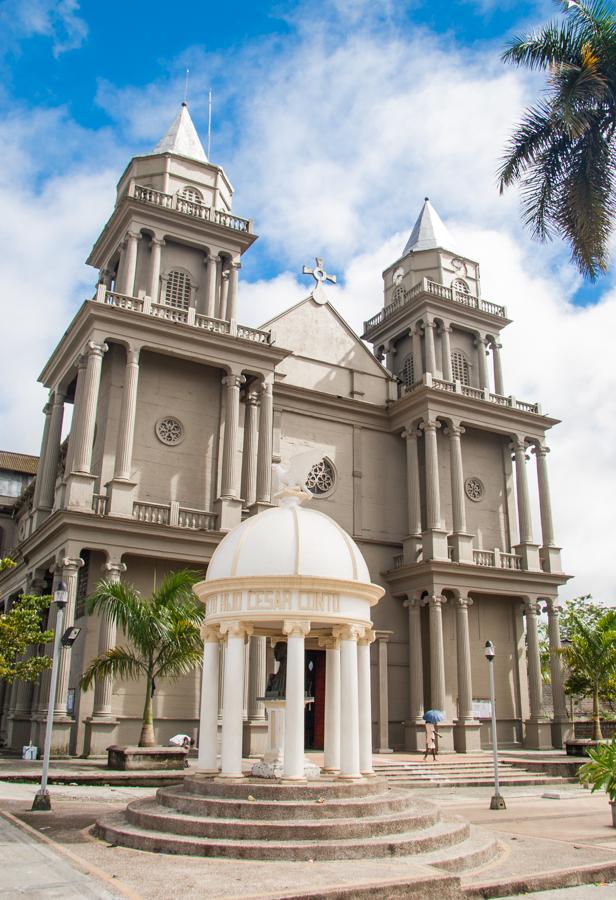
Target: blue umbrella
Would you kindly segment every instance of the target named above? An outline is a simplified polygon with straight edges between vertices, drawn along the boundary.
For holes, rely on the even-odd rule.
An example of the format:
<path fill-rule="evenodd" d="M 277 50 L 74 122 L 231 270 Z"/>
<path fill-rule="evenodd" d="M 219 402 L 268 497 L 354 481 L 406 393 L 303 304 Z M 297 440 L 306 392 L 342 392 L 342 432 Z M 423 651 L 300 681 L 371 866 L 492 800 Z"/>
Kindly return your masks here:
<path fill-rule="evenodd" d="M 441 722 L 445 720 L 445 714 L 441 710 L 435 709 L 430 709 L 423 714 L 423 719 L 427 723 L 432 724 L 436 724 Z"/>

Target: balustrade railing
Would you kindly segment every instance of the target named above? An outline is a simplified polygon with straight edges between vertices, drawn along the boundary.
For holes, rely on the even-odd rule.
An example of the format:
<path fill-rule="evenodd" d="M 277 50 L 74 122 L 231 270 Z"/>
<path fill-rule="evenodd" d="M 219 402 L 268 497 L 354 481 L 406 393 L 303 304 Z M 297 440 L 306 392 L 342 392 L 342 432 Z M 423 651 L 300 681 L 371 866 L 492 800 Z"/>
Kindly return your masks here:
<path fill-rule="evenodd" d="M 522 570 L 522 557 L 515 554 L 502 551 L 499 552 L 500 559 L 500 567 L 504 569 L 518 570 Z"/>
<path fill-rule="evenodd" d="M 516 400 L 515 403 L 516 408 L 522 411 L 534 413 L 540 413 L 539 403 L 530 403 Z"/>
<path fill-rule="evenodd" d="M 494 551 L 478 550 L 473 549 L 473 561 L 475 565 L 481 566 L 494 567 L 495 563 L 495 556 Z"/>
<path fill-rule="evenodd" d="M 123 309 L 134 310 L 140 312 L 143 310 L 144 302 L 142 298 L 137 298 L 111 291 L 106 291 L 105 293 L 103 302 L 109 305 Z"/>
<path fill-rule="evenodd" d="M 92 509 L 95 515 L 102 516 L 106 516 L 108 513 L 109 498 L 107 495 L 95 493 L 92 500 Z"/>
<path fill-rule="evenodd" d="M 151 303 L 151 315 L 158 318 L 183 324 L 187 324 L 188 320 L 188 310 L 170 306 L 166 304 L 156 303 Z"/>
<path fill-rule="evenodd" d="M 270 332 L 260 330 L 245 326 L 237 325 L 237 336 L 244 339 L 260 343 L 271 343 L 271 336 Z"/>
<path fill-rule="evenodd" d="M 476 297 L 469 293 L 452 289 L 425 278 L 409 290 L 401 293 L 372 318 L 364 323 L 364 329 L 366 333 L 389 318 L 400 309 L 407 305 L 416 297 L 423 293 L 427 293 L 442 299 L 477 309 L 502 318 L 506 317 L 506 307 Z"/>
<path fill-rule="evenodd" d="M 139 521 L 144 523 L 167 526 L 175 526 L 189 530 L 198 530 L 211 531 L 216 529 L 217 523 L 217 514 L 194 508 L 180 506 L 177 501 L 172 501 L 167 504 L 141 501 L 134 501 L 133 506 L 133 517 Z"/>
<path fill-rule="evenodd" d="M 228 334 L 230 330 L 230 326 L 229 323 L 223 320 L 214 318 L 199 314 L 196 314 L 194 325 L 202 329 L 216 333 Z"/>
<path fill-rule="evenodd" d="M 133 518 L 145 523 L 161 525 L 168 525 L 170 517 L 170 504 L 149 503 L 138 501 L 133 502 Z"/>
<path fill-rule="evenodd" d="M 432 378 L 432 385 L 435 389 L 442 390 L 448 392 L 455 392 L 455 383 L 451 382 L 441 379 L 436 378 Z"/>
<path fill-rule="evenodd" d="M 146 186 L 134 184 L 132 190 L 132 196 L 138 201 L 168 209 L 172 209 L 186 216 L 212 222 L 218 225 L 240 232 L 251 233 L 251 221 L 222 210 L 217 210 L 204 204 L 189 200 L 178 195 L 172 195 Z"/>
<path fill-rule="evenodd" d="M 475 399 L 484 399 L 484 393 L 483 389 L 473 387 L 466 385 L 461 385 L 461 391 L 464 396 L 469 397 Z"/>
<path fill-rule="evenodd" d="M 498 405 L 506 407 L 512 407 L 512 398 L 508 397 L 498 394 L 490 393 L 489 397 L 490 401 Z"/>
<path fill-rule="evenodd" d="M 217 521 L 217 514 L 195 509 L 180 507 L 178 513 L 178 526 L 182 528 L 208 531 L 215 530 Z"/>

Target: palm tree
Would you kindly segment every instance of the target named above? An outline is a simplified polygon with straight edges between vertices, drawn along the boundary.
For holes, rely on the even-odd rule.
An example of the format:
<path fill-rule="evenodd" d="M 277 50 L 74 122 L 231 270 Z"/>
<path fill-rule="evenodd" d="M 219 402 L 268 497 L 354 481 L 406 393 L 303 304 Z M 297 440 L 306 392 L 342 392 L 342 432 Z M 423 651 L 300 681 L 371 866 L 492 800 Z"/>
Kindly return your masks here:
<path fill-rule="evenodd" d="M 609 239 L 612 233 L 616 201 L 615 163 L 616 159 L 616 17 L 613 4 L 602 0 L 562 0 L 559 5 L 566 8 L 564 23 L 550 23 L 541 29 L 513 40 L 501 59 L 514 65 L 548 71 L 547 93 L 536 105 L 528 109 L 509 142 L 498 176 L 500 192 L 516 182 L 521 186 L 523 220 L 536 238 L 544 241 L 558 234 L 569 243 L 573 261 L 581 272 L 592 280 L 607 269 Z"/>
<path fill-rule="evenodd" d="M 152 698 L 157 678 L 175 679 L 190 672 L 200 663 L 202 656 L 202 643 L 199 627 L 204 615 L 204 607 L 193 594 L 192 587 L 200 576 L 196 573 L 184 570 L 168 574 L 150 597 L 143 597 L 135 587 L 129 584 L 102 580 L 88 602 L 88 612 L 100 612 L 121 629 L 130 643 L 131 647 L 117 646 L 109 649 L 92 660 L 80 679 L 81 689 L 88 690 L 97 678 L 145 679 L 145 699 L 139 747 L 155 746 L 153 725 Z"/>
<path fill-rule="evenodd" d="M 572 627 L 567 645 L 560 650 L 565 660 L 569 673 L 565 688 L 568 694 L 583 697 L 591 696 L 593 705 L 593 740 L 602 740 L 600 717 L 600 700 L 612 700 L 616 694 L 616 610 L 610 610 L 595 623 L 591 624 L 583 621 L 579 616 L 572 615 Z"/>

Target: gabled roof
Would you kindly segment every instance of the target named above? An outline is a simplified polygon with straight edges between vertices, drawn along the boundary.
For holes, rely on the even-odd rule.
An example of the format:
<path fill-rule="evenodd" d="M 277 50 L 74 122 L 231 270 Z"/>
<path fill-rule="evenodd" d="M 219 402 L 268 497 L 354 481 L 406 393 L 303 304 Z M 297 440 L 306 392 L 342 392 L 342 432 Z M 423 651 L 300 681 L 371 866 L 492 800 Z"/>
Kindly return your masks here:
<path fill-rule="evenodd" d="M 455 251 L 455 245 L 445 225 L 430 202 L 427 196 L 421 211 L 415 223 L 403 252 L 403 256 L 412 251 L 419 251 L 440 248 Z"/>
<path fill-rule="evenodd" d="M 158 143 L 151 153 L 155 154 L 167 152 L 206 163 L 208 159 L 188 110 L 187 104 L 183 102 L 178 113 L 170 127 L 164 136 Z"/>
<path fill-rule="evenodd" d="M 39 460 L 38 456 L 8 451 L 4 451 L 0 450 L 0 469 L 27 474 L 36 474 Z"/>

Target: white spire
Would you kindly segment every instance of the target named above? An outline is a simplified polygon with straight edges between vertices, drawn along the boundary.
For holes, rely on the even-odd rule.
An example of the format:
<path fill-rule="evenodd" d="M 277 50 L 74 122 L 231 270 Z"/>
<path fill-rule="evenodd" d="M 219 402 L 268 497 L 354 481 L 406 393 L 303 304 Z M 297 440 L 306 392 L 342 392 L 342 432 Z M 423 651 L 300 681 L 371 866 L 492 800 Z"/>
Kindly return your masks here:
<path fill-rule="evenodd" d="M 153 150 L 153 154 L 168 152 L 202 162 L 208 163 L 207 157 L 189 113 L 187 104 L 183 102 L 179 111 L 169 129 Z"/>
<path fill-rule="evenodd" d="M 427 197 L 416 221 L 402 255 L 404 255 L 412 251 L 419 251 L 440 248 L 440 249 L 455 250 L 454 242 L 443 222 Z"/>

